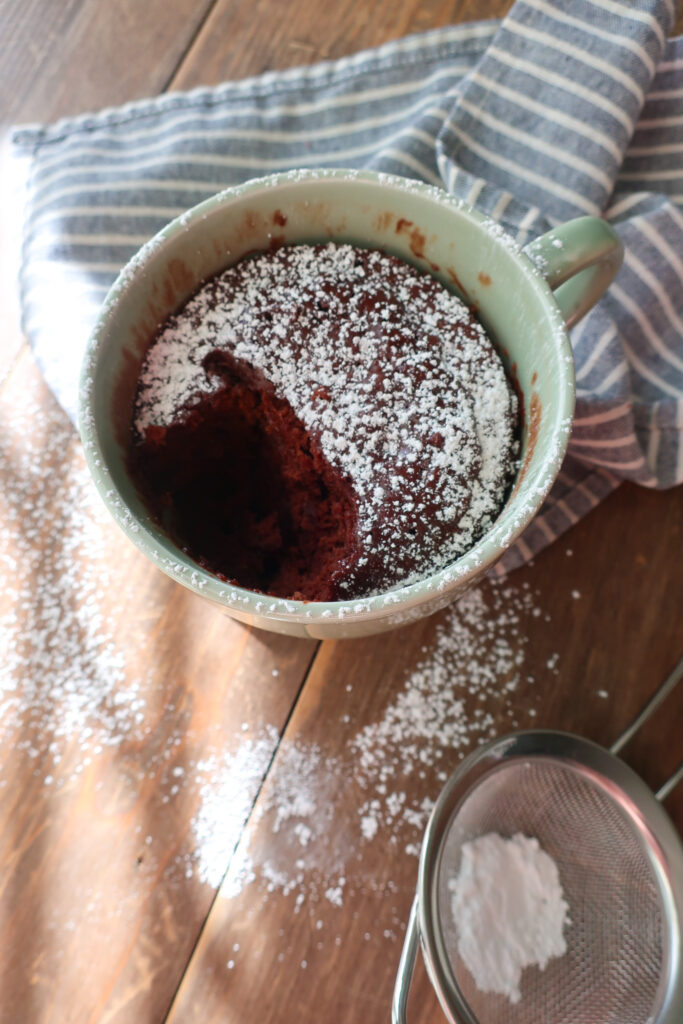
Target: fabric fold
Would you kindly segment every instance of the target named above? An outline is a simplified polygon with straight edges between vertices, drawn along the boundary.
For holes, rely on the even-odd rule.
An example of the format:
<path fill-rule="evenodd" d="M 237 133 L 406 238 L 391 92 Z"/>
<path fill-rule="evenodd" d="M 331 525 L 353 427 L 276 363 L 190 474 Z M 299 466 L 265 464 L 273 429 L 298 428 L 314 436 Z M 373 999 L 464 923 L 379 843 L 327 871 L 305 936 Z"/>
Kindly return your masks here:
<path fill-rule="evenodd" d="M 665 48 L 672 21 L 672 8 L 659 0 L 638 0 L 628 5 L 607 0 L 576 0 L 563 4 L 542 0 L 518 0 L 499 28 L 483 56 L 458 89 L 454 105 L 438 137 L 439 165 L 444 181 L 457 190 L 459 183 L 450 177 L 450 168 L 500 188 L 502 193 L 513 196 L 517 211 L 541 209 L 551 224 L 583 215 L 598 215 L 606 208 L 648 91 Z M 534 231 L 536 223 L 521 223 L 531 212 L 516 216 L 517 226 Z"/>

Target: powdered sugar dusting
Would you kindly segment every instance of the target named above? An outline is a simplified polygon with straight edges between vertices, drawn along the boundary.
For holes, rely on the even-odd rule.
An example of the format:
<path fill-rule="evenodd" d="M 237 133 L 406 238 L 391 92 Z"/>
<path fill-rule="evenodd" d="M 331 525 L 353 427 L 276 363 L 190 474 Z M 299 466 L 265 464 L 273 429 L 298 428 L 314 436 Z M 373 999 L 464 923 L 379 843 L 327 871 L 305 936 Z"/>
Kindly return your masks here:
<path fill-rule="evenodd" d="M 515 435 L 516 400 L 496 351 L 462 302 L 432 278 L 385 254 L 330 243 L 326 246 L 293 246 L 245 260 L 207 283 L 178 316 L 169 319 L 147 356 L 141 372 L 134 426 L 142 438 L 151 429 L 181 421 L 199 399 L 220 389 L 222 380 L 212 357 L 221 350 L 263 373 L 279 398 L 286 399 L 327 459 L 352 484 L 357 497 L 359 540 L 366 554 L 352 573 L 364 578 L 363 563 L 377 557 L 384 575 L 376 587 L 412 582 L 458 558 L 492 524 L 501 507 L 514 470 L 517 447 Z M 354 578 L 347 583 L 349 593 L 368 593 L 354 588 Z"/>
<path fill-rule="evenodd" d="M 75 441 L 72 429 L 57 410 L 47 415 L 31 391 L 24 394 L 20 411 L 4 417 L 0 453 L 6 485 L 0 495 L 0 515 L 4 524 L 0 555 L 5 578 L 0 626 L 0 644 L 4 653 L 0 670 L 0 716 L 5 734 L 20 729 L 43 739 L 19 741 L 30 756 L 44 757 L 46 746 L 53 763 L 60 762 L 63 739 L 77 739 L 84 751 L 117 744 L 140 728 L 144 715 L 145 698 L 139 681 L 126 679 L 124 652 L 115 644 L 99 602 L 99 596 L 110 583 L 112 562 L 107 531 L 109 517 L 100 503 L 82 459 L 61 460 L 63 455 Z M 55 462 L 59 470 L 46 471 Z M 46 523 L 50 523 L 50 535 L 46 536 Z"/>
<path fill-rule="evenodd" d="M 276 891 L 293 898 L 296 914 L 308 903 L 311 913 L 326 893 L 334 893 L 333 906 L 372 883 L 362 873 L 362 849 L 379 843 L 388 857 L 417 857 L 426 823 L 439 791 L 456 764 L 473 746 L 496 735 L 501 719 L 512 728 L 533 722 L 533 678 L 525 669 L 527 639 L 522 625 L 538 609 L 531 590 L 487 583 L 469 592 L 441 617 L 421 659 L 408 671 L 401 687 L 376 720 L 353 732 L 353 686 L 347 693 L 349 711 L 341 708 L 339 730 L 347 739 L 333 755 L 312 744 L 285 736 L 261 793 L 252 824 L 232 861 L 222 893 L 236 897 L 246 885 L 259 885 L 267 894 Z M 523 702 L 529 706 L 529 722 L 519 723 L 515 710 L 521 689 L 527 690 Z"/>
<path fill-rule="evenodd" d="M 334 750 L 312 741 L 322 734 L 295 710 L 291 729 L 281 741 L 274 725 L 246 713 L 231 726 L 196 721 L 191 710 L 194 680 L 179 686 L 155 673 L 142 678 L 134 673 L 140 640 L 154 633 L 154 621 L 132 622 L 126 612 L 137 580 L 127 581 L 120 567 L 123 541 L 96 496 L 69 423 L 46 396 L 37 377 L 24 374 L 3 405 L 0 450 L 6 482 L 0 501 L 3 530 L 0 545 L 4 582 L 0 613 L 0 636 L 4 652 L 0 681 L 0 724 L 7 748 L 17 736 L 20 751 L 0 773 L 0 793 L 27 782 L 38 816 L 93 798 L 92 822 L 82 818 L 86 834 L 58 851 L 76 874 L 82 863 L 82 893 L 67 921 L 52 912 L 46 925 L 55 934 L 107 935 L 112 916 L 124 918 L 132 934 L 139 926 L 150 891 L 164 892 L 184 913 L 199 889 L 207 907 L 211 890 L 222 884 L 225 898 L 245 890 L 248 902 L 287 900 L 292 917 L 312 936 L 304 962 L 314 971 L 316 950 L 342 941 L 341 920 L 351 918 L 358 901 L 374 898 L 382 909 L 376 928 L 346 931 L 350 942 L 387 945 L 400 942 L 412 869 L 432 802 L 460 757 L 503 724 L 518 725 L 515 707 L 534 703 L 527 688 L 525 619 L 534 614 L 536 599 L 525 587 L 484 584 L 424 628 L 424 650 L 384 688 L 379 678 L 370 711 L 361 679 L 350 674 L 341 681 L 330 713 L 320 701 L 325 737 L 335 737 Z M 239 972 L 247 941 L 226 949 L 225 970 Z M 115 854 L 109 850 L 111 808 L 122 809 Z M 286 665 L 277 663 L 265 677 L 275 687 L 282 685 Z M 279 958 L 285 958 L 287 939 L 279 935 Z"/>
<path fill-rule="evenodd" d="M 262 735 L 242 743 L 233 755 L 213 753 L 199 761 L 193 768 L 193 776 L 200 781 L 200 807 L 192 823 L 195 853 L 187 858 L 185 874 L 191 876 L 194 870 L 201 881 L 216 888 L 220 883 L 242 827 L 248 816 L 254 793 L 267 768 L 278 739 L 277 731 L 271 727 L 265 727 Z"/>

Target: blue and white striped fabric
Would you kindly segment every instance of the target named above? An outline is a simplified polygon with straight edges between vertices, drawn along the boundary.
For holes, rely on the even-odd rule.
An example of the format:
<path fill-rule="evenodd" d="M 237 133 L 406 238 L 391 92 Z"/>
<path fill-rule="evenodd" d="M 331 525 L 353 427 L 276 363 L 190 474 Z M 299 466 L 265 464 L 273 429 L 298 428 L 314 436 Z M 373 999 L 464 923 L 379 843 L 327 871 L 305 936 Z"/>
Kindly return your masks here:
<path fill-rule="evenodd" d="M 17 129 L 14 142 L 33 156 L 21 278 L 25 330 L 51 387 L 68 413 L 75 418 L 78 373 L 83 348 L 99 305 L 120 267 L 163 223 L 221 188 L 273 171 L 312 166 L 370 167 L 438 184 L 490 214 L 522 245 L 558 222 L 586 213 L 602 215 L 614 223 L 626 246 L 625 266 L 606 297 L 573 332 L 578 388 L 576 419 L 567 459 L 543 510 L 501 564 L 502 572 L 526 561 L 594 507 L 625 478 L 650 487 L 669 487 L 683 478 L 683 38 L 666 41 L 674 18 L 673 0 L 518 0 L 504 21 L 470 24 L 417 35 L 347 59 L 137 103 L 45 126 Z"/>

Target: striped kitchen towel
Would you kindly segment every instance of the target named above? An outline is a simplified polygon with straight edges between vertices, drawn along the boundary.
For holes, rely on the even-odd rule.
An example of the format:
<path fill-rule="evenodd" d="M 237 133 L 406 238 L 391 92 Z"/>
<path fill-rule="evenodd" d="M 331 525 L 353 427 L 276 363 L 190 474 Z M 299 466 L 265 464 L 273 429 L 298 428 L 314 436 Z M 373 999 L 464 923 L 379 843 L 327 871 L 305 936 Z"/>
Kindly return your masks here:
<path fill-rule="evenodd" d="M 410 37 L 346 59 L 177 94 L 15 132 L 15 144 L 32 155 L 22 268 L 24 328 L 47 380 L 69 415 L 75 418 L 79 361 L 97 310 L 118 271 L 137 248 L 171 218 L 224 187 L 276 170 L 323 166 L 375 168 L 440 185 L 495 218 L 522 245 L 559 222 L 581 214 L 602 214 L 614 224 L 626 247 L 625 265 L 605 298 L 572 332 L 578 387 L 576 418 L 567 460 L 543 509 L 498 568 L 504 572 L 526 561 L 595 506 L 625 478 L 650 487 L 667 487 L 683 480 L 683 38 L 666 40 L 675 16 L 671 0 L 518 0 L 504 20 L 457 26 Z"/>

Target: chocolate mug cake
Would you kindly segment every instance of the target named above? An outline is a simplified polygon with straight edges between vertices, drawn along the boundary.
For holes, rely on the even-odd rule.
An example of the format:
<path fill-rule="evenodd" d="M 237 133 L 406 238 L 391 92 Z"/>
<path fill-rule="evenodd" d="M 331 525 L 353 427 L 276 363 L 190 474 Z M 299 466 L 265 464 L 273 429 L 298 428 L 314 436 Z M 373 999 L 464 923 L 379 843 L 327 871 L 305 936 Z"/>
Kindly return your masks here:
<path fill-rule="evenodd" d="M 253 255 L 209 280 L 157 333 L 142 364 L 135 397 L 129 467 L 153 519 L 203 568 L 242 587 L 280 597 L 320 602 L 363 597 L 421 579 L 461 556 L 487 531 L 501 511 L 517 470 L 519 417 L 517 397 L 494 346 L 467 306 L 435 278 L 384 252 L 333 243 L 289 246 Z"/>

